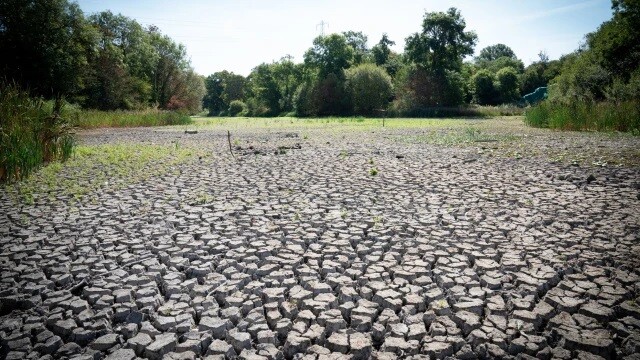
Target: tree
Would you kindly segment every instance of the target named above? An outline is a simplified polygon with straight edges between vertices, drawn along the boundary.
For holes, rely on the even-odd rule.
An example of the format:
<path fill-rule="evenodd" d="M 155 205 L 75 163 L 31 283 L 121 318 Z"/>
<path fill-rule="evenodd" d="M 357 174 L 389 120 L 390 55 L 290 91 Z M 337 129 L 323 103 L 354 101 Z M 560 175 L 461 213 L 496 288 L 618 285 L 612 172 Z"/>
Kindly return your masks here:
<path fill-rule="evenodd" d="M 206 90 L 203 77 L 199 75 L 189 68 L 188 70 L 179 73 L 173 80 L 170 85 L 171 87 L 171 96 L 165 107 L 170 110 L 176 110 L 185 111 L 191 114 L 199 113 L 202 109 L 202 100 L 206 92 Z"/>
<path fill-rule="evenodd" d="M 256 116 L 273 116 L 280 113 L 280 103 L 281 95 L 276 81 L 274 77 L 273 65 L 264 63 L 254 68 L 248 78 L 248 88 L 250 95 L 250 101 L 247 101 L 249 105 L 251 115 Z"/>
<path fill-rule="evenodd" d="M 225 77 L 229 74 L 226 70 L 221 72 L 217 72 L 208 76 L 205 80 L 205 86 L 206 92 L 203 98 L 203 107 L 208 109 L 208 115 L 218 115 L 221 111 L 225 110 L 225 103 L 222 97 L 224 90 L 223 82 Z"/>
<path fill-rule="evenodd" d="M 374 115 L 378 109 L 386 109 L 392 96 L 392 81 L 390 76 L 381 68 L 373 64 L 362 64 L 358 66 L 347 70 L 346 75 L 347 80 L 346 87 L 350 96 L 355 114 L 364 115 Z"/>
<path fill-rule="evenodd" d="M 519 87 L 520 87 L 518 74 L 516 70 L 510 67 L 505 67 L 497 72 L 496 76 L 497 80 L 497 88 L 499 92 L 500 103 L 508 103 L 516 101 L 520 98 Z"/>
<path fill-rule="evenodd" d="M 505 57 L 513 59 L 517 59 L 516 55 L 510 47 L 501 43 L 489 46 L 482 49 L 475 61 L 494 61 L 501 57 Z"/>
<path fill-rule="evenodd" d="M 597 54 L 589 51 L 573 53 L 564 59 L 562 69 L 559 75 L 552 80 L 548 98 L 568 103 L 577 102 L 586 102 L 601 101 L 606 99 L 606 88 L 612 82 L 611 73 L 601 66 L 596 59 Z"/>
<path fill-rule="evenodd" d="M 172 96 L 173 82 L 178 81 L 182 71 L 187 71 L 189 68 L 189 63 L 186 56 L 186 48 L 181 44 L 175 43 L 171 38 L 166 35 L 162 35 L 157 28 L 149 28 L 151 43 L 158 57 L 158 60 L 153 75 L 153 90 L 152 97 L 154 102 L 162 108 L 166 108 Z"/>
<path fill-rule="evenodd" d="M 405 84 L 401 87 L 403 103 L 414 107 L 454 106 L 458 105 L 464 100 L 465 86 L 461 72 L 463 57 L 472 54 L 477 38 L 475 32 L 465 31 L 466 24 L 459 11 L 455 8 L 450 8 L 446 13 L 440 12 L 426 13 L 423 20 L 421 32 L 413 34 L 406 39 L 405 52 L 407 60 L 415 65 L 407 74 Z"/>
<path fill-rule="evenodd" d="M 35 94 L 48 97 L 77 95 L 83 88 L 83 78 L 88 70 L 88 60 L 93 54 L 97 40 L 97 34 L 86 20 L 78 5 L 64 0 L 2 0 L 0 4 L 0 48 L 2 52 L 0 59 L 0 71 L 2 76 L 14 81 Z"/>
<path fill-rule="evenodd" d="M 367 45 L 368 37 L 361 32 L 347 31 L 342 33 L 348 45 L 352 47 L 354 51 L 353 63 L 356 65 L 360 64 L 366 61 L 369 54 L 369 50 Z"/>
<path fill-rule="evenodd" d="M 414 111 L 420 112 L 423 108 L 451 106 L 457 106 L 463 103 L 465 96 L 465 86 L 463 77 L 460 72 L 452 71 L 446 71 L 442 73 L 433 72 L 423 68 L 414 65 L 402 70 L 398 83 L 400 87 L 398 94 L 398 101 L 402 110 L 410 113 Z"/>
<path fill-rule="evenodd" d="M 386 33 L 384 33 L 380 41 L 373 47 L 371 51 L 375 64 L 385 69 L 390 76 L 394 77 L 398 71 L 403 65 L 403 61 L 401 56 L 390 49 L 390 45 L 391 46 L 395 45 L 395 42 L 391 41 L 388 37 Z"/>
<path fill-rule="evenodd" d="M 142 108 L 148 106 L 151 99 L 152 87 L 151 81 L 158 61 L 158 55 L 152 45 L 150 35 L 135 20 L 106 11 L 90 16 L 89 21 L 98 31 L 100 35 L 97 48 L 98 55 L 89 60 L 91 69 L 86 78 L 86 84 L 84 105 L 105 110 L 120 109 Z"/>
<path fill-rule="evenodd" d="M 472 78 L 474 89 L 474 101 L 481 105 L 495 105 L 497 102 L 498 94 L 494 85 L 495 79 L 494 74 L 489 71 L 485 69 L 481 69 Z"/>
<path fill-rule="evenodd" d="M 285 56 L 278 62 L 274 63 L 272 69 L 274 81 L 276 82 L 280 94 L 279 105 L 282 112 L 290 112 L 294 110 L 294 97 L 296 90 L 303 80 L 303 64 L 295 64 L 293 61 L 291 56 Z"/>
<path fill-rule="evenodd" d="M 228 106 L 234 100 L 240 100 L 244 99 L 247 84 L 247 80 L 244 76 L 230 72 L 224 80 L 223 85 L 223 89 L 224 89 L 222 97 L 226 106 Z"/>
<path fill-rule="evenodd" d="M 634 71 L 640 67 L 640 1 L 636 0 L 612 0 L 612 7 L 614 14 L 612 19 L 602 24 L 596 32 L 587 35 L 587 43 L 590 50 L 595 54 L 596 60 L 603 68 L 610 72 L 615 76 L 621 77 L 624 81 L 628 81 Z"/>
<path fill-rule="evenodd" d="M 406 40 L 405 50 L 408 60 L 423 68 L 442 73 L 446 70 L 459 71 L 462 65 L 462 61 L 465 56 L 473 54 L 473 50 L 477 40 L 477 35 L 471 31 L 465 31 L 466 24 L 459 11 L 455 8 L 450 8 L 446 13 L 440 12 L 426 13 L 423 20 L 422 31 L 409 36 Z"/>
<path fill-rule="evenodd" d="M 307 51 L 304 56 L 304 60 L 305 64 L 317 70 L 320 78 L 325 78 L 330 74 L 334 74 L 341 78 L 343 77 L 343 70 L 350 67 L 354 62 L 355 51 L 352 46 L 348 44 L 344 35 L 336 34 L 332 34 L 327 36 L 320 36 L 314 39 L 313 44 L 314 46 Z"/>
<path fill-rule="evenodd" d="M 372 52 L 376 65 L 382 66 L 388 63 L 391 52 L 390 46 L 395 45 L 395 42 L 391 41 L 385 32 L 382 37 L 378 43 L 372 48 Z"/>
<path fill-rule="evenodd" d="M 509 57 L 504 56 L 490 61 L 488 60 L 476 59 L 476 66 L 481 69 L 486 69 L 495 74 L 501 69 L 507 67 L 513 68 L 519 74 L 523 73 L 525 68 L 523 63 L 520 59 Z"/>
<path fill-rule="evenodd" d="M 543 60 L 530 64 L 521 75 L 521 79 L 520 81 L 522 94 L 527 94 L 532 92 L 539 87 L 546 87 L 552 79 L 556 77 L 559 73 L 561 68 L 561 62 L 557 60 L 549 61 L 547 57 L 546 61 Z"/>
<path fill-rule="evenodd" d="M 89 16 L 89 20 L 92 25 L 98 29 L 101 35 L 99 43 L 101 49 L 116 48 L 126 67 L 127 72 L 132 76 L 145 81 L 151 82 L 155 66 L 158 60 L 158 55 L 155 51 L 148 32 L 136 21 L 120 14 L 115 15 L 109 11 L 106 11 Z"/>

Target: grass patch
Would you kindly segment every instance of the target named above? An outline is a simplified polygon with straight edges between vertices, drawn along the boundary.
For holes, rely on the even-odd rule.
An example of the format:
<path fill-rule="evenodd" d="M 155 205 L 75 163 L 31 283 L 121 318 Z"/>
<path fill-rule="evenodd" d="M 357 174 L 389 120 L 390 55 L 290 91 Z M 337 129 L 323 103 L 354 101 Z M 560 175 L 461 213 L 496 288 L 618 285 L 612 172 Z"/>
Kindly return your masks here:
<path fill-rule="evenodd" d="M 419 135 L 402 137 L 402 140 L 412 143 L 426 143 L 436 145 L 442 145 L 447 146 L 464 144 L 505 142 L 519 140 L 520 136 L 509 134 L 496 134 L 486 133 L 476 127 L 470 126 L 460 128 L 434 129 Z"/>
<path fill-rule="evenodd" d="M 231 117 L 194 117 L 193 127 L 205 129 L 214 129 L 234 130 L 243 129 L 296 130 L 319 129 L 325 130 L 338 129 L 341 131 L 352 129 L 357 130 L 369 130 L 382 129 L 382 118 L 344 117 L 310 118 L 289 118 L 285 117 L 263 118 Z M 470 122 L 477 122 L 485 120 L 473 119 L 435 119 L 413 118 L 385 118 L 385 128 L 393 129 L 396 128 L 413 128 L 463 126 Z M 308 133 L 305 133 L 308 139 Z"/>
<path fill-rule="evenodd" d="M 626 102 L 618 104 L 607 102 L 594 103 L 580 102 L 569 104 L 565 104 L 557 102 L 545 101 L 534 107 L 527 110 L 525 116 L 525 123 L 533 127 L 581 131 L 593 130 L 598 131 L 612 131 L 631 132 L 635 134 L 640 134 L 640 102 Z"/>
<path fill-rule="evenodd" d="M 31 98 L 26 91 L 21 90 L 13 85 L 0 84 L 0 182 L 18 180 L 26 177 L 44 163 L 57 160 L 66 160 L 72 153 L 74 145 L 74 139 L 69 133 L 69 123 L 67 118 L 63 116 L 64 105 L 62 100 L 48 103 L 38 98 Z"/>
<path fill-rule="evenodd" d="M 152 109 L 147 110 L 133 111 L 111 111 L 85 110 L 79 111 L 75 117 L 74 125 L 83 128 L 120 127 L 145 127 L 156 126 L 179 125 L 187 125 L 192 123 L 191 117 L 186 114 L 172 111 L 164 111 Z"/>
<path fill-rule="evenodd" d="M 135 183 L 146 180 L 152 177 L 177 171 L 176 165 L 195 159 L 210 156 L 206 151 L 186 147 L 132 144 L 110 144 L 95 146 L 78 146 L 73 156 L 65 164 L 53 163 L 40 169 L 22 182 L 7 185 L 7 191 L 18 196 L 17 200 L 28 204 L 50 202 L 59 199 L 64 201 L 73 200 L 79 201 L 90 195 L 95 195 L 108 191 L 115 191 Z"/>

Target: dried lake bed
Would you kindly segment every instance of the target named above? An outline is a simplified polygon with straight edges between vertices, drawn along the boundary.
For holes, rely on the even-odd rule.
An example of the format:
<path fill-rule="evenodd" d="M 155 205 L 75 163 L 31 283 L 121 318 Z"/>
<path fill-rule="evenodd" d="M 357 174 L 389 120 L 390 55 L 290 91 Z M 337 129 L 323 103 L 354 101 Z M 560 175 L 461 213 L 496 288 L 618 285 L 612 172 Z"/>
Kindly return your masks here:
<path fill-rule="evenodd" d="M 49 165 L 26 181 L 0 188 L 0 356 L 8 359 L 41 358 L 131 359 L 140 358 L 347 359 L 443 358 L 639 359 L 640 347 L 640 138 L 622 134 L 566 133 L 527 128 L 516 118 L 444 120 L 387 119 L 383 128 L 380 119 L 199 119 L 190 127 L 103 129 L 78 132 L 78 154 L 67 163 Z"/>

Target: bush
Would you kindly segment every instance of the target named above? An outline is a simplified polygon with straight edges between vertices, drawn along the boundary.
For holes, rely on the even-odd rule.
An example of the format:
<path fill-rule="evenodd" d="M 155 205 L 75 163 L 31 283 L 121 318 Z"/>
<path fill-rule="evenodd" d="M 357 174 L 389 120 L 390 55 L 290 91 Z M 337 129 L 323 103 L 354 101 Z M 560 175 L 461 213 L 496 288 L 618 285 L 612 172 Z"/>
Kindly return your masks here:
<path fill-rule="evenodd" d="M 295 112 L 296 116 L 301 117 L 310 117 L 318 115 L 318 110 L 314 98 L 314 91 L 315 87 L 312 82 L 305 82 L 299 86 L 294 95 L 294 102 Z"/>
<path fill-rule="evenodd" d="M 474 100 L 477 104 L 484 105 L 496 105 L 498 98 L 498 93 L 496 89 L 494 84 L 495 78 L 493 74 L 487 70 L 482 69 L 477 72 L 472 78 L 474 95 Z"/>
<path fill-rule="evenodd" d="M 62 100 L 47 104 L 42 99 L 29 97 L 28 93 L 13 85 L 0 84 L 0 181 L 18 180 L 26 177 L 43 163 L 60 159 L 65 160 L 71 155 L 74 145 L 74 139 L 69 133 L 70 125 L 64 117 L 64 104 Z"/>
<path fill-rule="evenodd" d="M 519 89 L 520 87 L 519 81 L 518 74 L 515 69 L 509 67 L 505 67 L 498 71 L 496 75 L 500 99 L 500 103 L 511 103 L 520 99 Z"/>
<path fill-rule="evenodd" d="M 348 69 L 346 73 L 347 82 L 346 85 L 353 107 L 354 113 L 360 115 L 372 115 L 381 109 L 386 109 L 392 96 L 392 82 L 391 78 L 384 69 L 372 64 L 363 64 L 354 68 Z"/>
<path fill-rule="evenodd" d="M 229 115 L 234 117 L 237 116 L 243 116 L 247 114 L 248 109 L 246 104 L 240 100 L 234 100 L 230 102 L 229 109 L 228 108 Z"/>

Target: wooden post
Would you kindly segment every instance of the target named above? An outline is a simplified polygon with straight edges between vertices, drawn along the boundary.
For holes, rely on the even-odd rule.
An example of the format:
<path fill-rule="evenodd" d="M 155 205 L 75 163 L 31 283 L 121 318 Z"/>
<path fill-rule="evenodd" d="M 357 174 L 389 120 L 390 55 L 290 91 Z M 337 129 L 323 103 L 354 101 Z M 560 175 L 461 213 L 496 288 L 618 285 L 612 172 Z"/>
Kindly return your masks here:
<path fill-rule="evenodd" d="M 234 159 L 235 159 L 235 155 L 233 154 L 231 141 L 230 139 L 231 137 L 229 129 L 227 132 L 227 136 L 229 148 L 231 154 Z"/>

